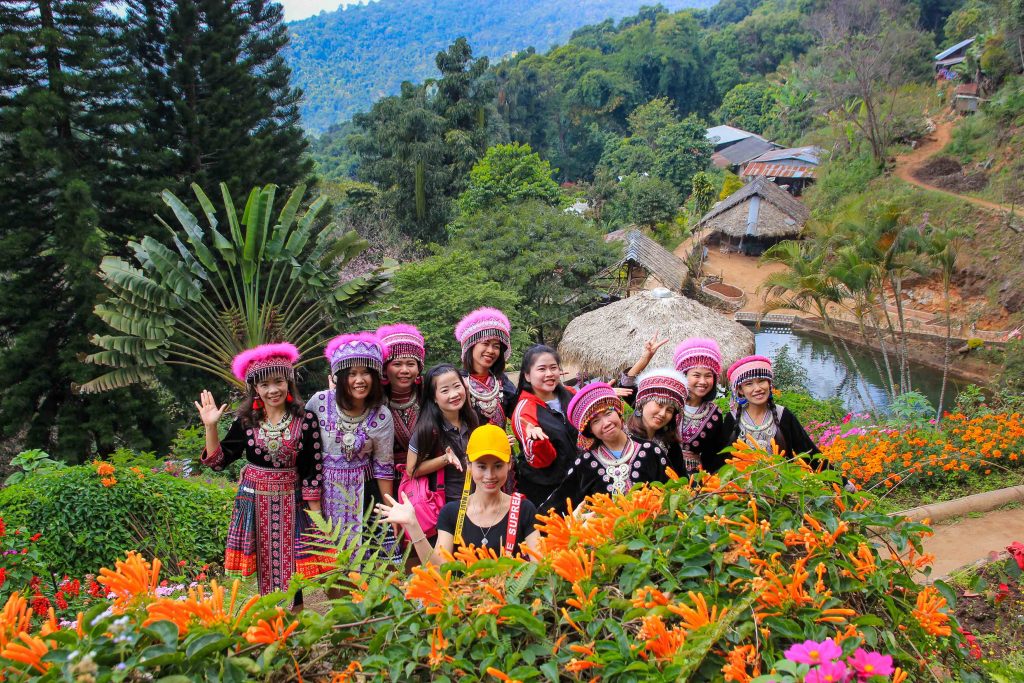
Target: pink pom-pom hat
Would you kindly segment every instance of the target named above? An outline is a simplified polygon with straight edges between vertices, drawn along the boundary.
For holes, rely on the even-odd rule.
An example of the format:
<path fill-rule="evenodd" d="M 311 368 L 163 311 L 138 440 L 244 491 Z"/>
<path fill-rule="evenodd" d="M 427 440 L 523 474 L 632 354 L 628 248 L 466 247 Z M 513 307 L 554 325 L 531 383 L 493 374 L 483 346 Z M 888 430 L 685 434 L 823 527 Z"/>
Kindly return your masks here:
<path fill-rule="evenodd" d="M 261 345 L 244 351 L 235 356 L 232 362 L 232 372 L 239 381 L 245 383 L 254 383 L 276 372 L 283 372 L 287 379 L 294 380 L 294 364 L 300 357 L 298 349 L 290 343 L 275 343 Z"/>
<path fill-rule="evenodd" d="M 388 349 L 374 333 L 363 331 L 358 333 L 340 335 L 329 341 L 325 349 L 325 354 L 331 365 L 331 373 L 335 374 L 343 369 L 358 366 L 362 366 L 376 370 L 379 374 L 383 372 L 383 364 L 388 358 Z"/>
<path fill-rule="evenodd" d="M 721 376 L 722 364 L 722 354 L 718 343 L 714 339 L 691 337 L 678 344 L 674 352 L 674 363 L 676 370 L 684 374 L 692 368 L 701 367 L 711 370 L 717 378 Z"/>
<path fill-rule="evenodd" d="M 460 342 L 463 356 L 476 343 L 489 339 L 498 339 L 507 353 L 511 346 L 511 328 L 509 320 L 499 309 L 484 307 L 467 314 L 455 327 L 455 338 Z"/>
<path fill-rule="evenodd" d="M 425 361 L 425 344 L 423 336 L 415 326 L 409 324 L 400 323 L 389 325 L 378 328 L 375 333 L 383 345 L 387 347 L 389 353 L 387 360 L 395 360 L 401 358 L 412 358 L 418 361 L 421 369 Z"/>
<path fill-rule="evenodd" d="M 635 405 L 638 410 L 648 401 L 654 400 L 664 405 L 671 405 L 675 410 L 677 414 L 683 411 L 688 394 L 687 382 L 685 376 L 680 372 L 667 368 L 651 369 L 638 377 Z"/>
<path fill-rule="evenodd" d="M 728 370 L 728 380 L 731 392 L 735 395 L 737 387 L 744 382 L 760 378 L 773 380 L 772 362 L 769 358 L 759 355 L 751 355 L 736 361 Z"/>
<path fill-rule="evenodd" d="M 613 387 L 603 382 L 593 382 L 580 389 L 573 397 L 567 408 L 567 419 L 579 431 L 578 446 L 584 449 L 589 449 L 594 445 L 595 439 L 584 435 L 584 431 L 595 416 L 610 408 L 615 410 L 621 416 L 623 412 L 623 404 Z"/>

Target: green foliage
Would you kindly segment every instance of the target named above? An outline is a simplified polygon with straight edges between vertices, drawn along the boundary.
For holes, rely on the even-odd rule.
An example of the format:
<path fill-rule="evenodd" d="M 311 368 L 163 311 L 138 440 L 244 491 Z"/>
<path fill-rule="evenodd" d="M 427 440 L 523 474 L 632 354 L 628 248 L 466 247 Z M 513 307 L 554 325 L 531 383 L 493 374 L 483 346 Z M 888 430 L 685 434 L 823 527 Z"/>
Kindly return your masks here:
<path fill-rule="evenodd" d="M 1003 365 L 998 376 L 998 386 L 1001 392 L 1011 396 L 1015 395 L 1019 397 L 1024 396 L 1024 341 L 1020 337 L 1007 343 L 1005 348 Z"/>
<path fill-rule="evenodd" d="M 935 417 L 935 409 L 925 396 L 914 390 L 897 395 L 890 405 L 891 413 L 898 423 L 906 425 L 920 425 L 927 424 L 929 420 Z"/>
<path fill-rule="evenodd" d="M 381 189 L 380 201 L 398 222 L 404 235 L 426 241 L 439 241 L 444 237 L 443 228 L 451 216 L 453 200 L 465 189 L 471 168 L 483 154 L 491 137 L 487 124 L 494 85 L 486 76 L 488 61 L 486 57 L 475 59 L 466 38 L 459 38 L 444 51 L 436 55 L 435 62 L 441 77 L 418 86 L 404 82 L 400 95 L 380 99 L 368 113 L 354 117 L 355 132 L 347 138 L 348 147 L 359 157 L 358 177 Z"/>
<path fill-rule="evenodd" d="M 735 192 L 743 187 L 743 182 L 737 175 L 727 171 L 724 180 L 721 191 L 718 196 L 718 200 L 721 201 L 729 197 Z"/>
<path fill-rule="evenodd" d="M 345 264 L 362 252 L 368 243 L 351 231 L 338 235 L 332 225 L 317 227 L 317 216 L 327 201 L 321 196 L 299 214 L 305 186 L 297 187 L 273 220 L 276 185 L 253 189 L 241 215 L 237 212 L 226 185 L 220 185 L 228 231 L 219 228 L 217 210 L 199 186 L 192 187 L 203 210 L 205 227 L 178 198 L 166 190 L 162 196 L 182 227 L 178 233 L 160 219 L 174 237 L 175 252 L 150 237 L 127 244 L 135 254 L 139 267 L 117 256 L 107 256 L 100 265 L 101 277 L 113 296 L 94 310 L 118 335 L 97 336 L 92 341 L 103 350 L 86 357 L 86 362 L 116 368 L 81 387 L 86 392 L 102 391 L 152 379 L 154 371 L 167 363 L 191 366 L 236 385 L 240 382 L 230 372 L 231 359 L 240 351 L 264 343 L 285 339 L 296 345 L 305 357 L 299 365 L 319 360 L 313 350 L 318 348 L 334 327 L 325 321 L 342 319 L 363 307 L 387 289 L 390 272 L 386 267 L 346 281 L 340 275 Z"/>
<path fill-rule="evenodd" d="M 780 346 L 772 360 L 773 380 L 773 386 L 781 391 L 808 393 L 809 378 L 806 368 L 799 364 L 790 354 L 788 346 Z"/>
<path fill-rule="evenodd" d="M 397 94 L 403 81 L 420 82 L 432 76 L 432 64 L 425 57 L 444 49 L 455 36 L 467 36 L 478 53 L 496 59 L 527 49 L 544 51 L 554 45 L 565 44 L 579 27 L 621 19 L 643 7 L 645 0 L 591 0 L 583 4 L 562 0 L 544 3 L 498 0 L 480 6 L 452 0 L 408 0 L 398 10 L 388 3 L 353 4 L 288 24 L 291 39 L 286 53 L 295 85 L 303 90 L 302 117 L 305 126 L 317 134 L 361 111 L 366 111 L 378 97 Z M 659 4 L 671 10 L 713 4 L 708 0 L 665 0 Z"/>
<path fill-rule="evenodd" d="M 556 342 L 572 314 L 595 300 L 600 293 L 589 284 L 589 280 L 614 261 L 616 249 L 604 241 L 602 232 L 589 221 L 555 207 L 534 201 L 461 217 L 451 228 L 451 248 L 463 253 L 472 253 L 485 269 L 489 280 L 496 282 L 523 302 L 528 302 L 529 309 L 522 314 L 535 339 L 550 344 Z"/>
<path fill-rule="evenodd" d="M 615 224 L 633 224 L 651 228 L 658 224 L 670 221 L 676 214 L 679 208 L 680 200 L 673 185 L 667 181 L 656 177 L 631 175 L 622 179 L 613 198 L 606 209 L 608 215 L 605 221 Z"/>
<path fill-rule="evenodd" d="M 404 322 L 416 325 L 424 337 L 427 350 L 427 366 L 446 361 L 460 366 L 460 348 L 453 334 L 455 326 L 464 315 L 481 306 L 495 307 L 506 313 L 512 325 L 512 353 L 518 353 L 526 346 L 528 338 L 524 317 L 528 312 L 518 294 L 506 285 L 493 281 L 474 253 L 448 249 L 423 260 L 402 266 L 394 276 L 394 290 L 387 299 L 391 308 L 382 314 L 381 323 Z"/>
<path fill-rule="evenodd" d="M 776 404 L 783 405 L 793 412 L 800 422 L 805 425 L 815 422 L 839 422 L 847 413 L 841 398 L 837 397 L 826 399 L 817 399 L 802 391 L 787 391 L 783 390 L 775 399 Z"/>
<path fill-rule="evenodd" d="M 354 124 L 350 121 L 345 121 L 340 123 L 332 125 L 319 136 L 310 140 L 309 147 L 309 156 L 314 162 L 314 172 L 318 175 L 331 180 L 355 179 L 357 172 L 358 158 L 347 145 L 347 137 L 354 132 Z"/>
<path fill-rule="evenodd" d="M 815 217 L 825 219 L 833 214 L 850 199 L 865 192 L 871 180 L 881 175 L 881 170 L 870 154 L 865 153 L 852 158 L 846 158 L 827 161 L 819 167 L 818 180 L 806 191 L 806 201 Z"/>
<path fill-rule="evenodd" d="M 709 212 L 715 204 L 715 186 L 707 173 L 701 171 L 693 175 L 692 187 L 690 197 L 690 199 L 693 203 L 693 211 L 698 216 L 702 216 Z"/>
<path fill-rule="evenodd" d="M 721 123 L 726 124 L 759 134 L 765 134 L 772 125 L 776 116 L 778 101 L 778 86 L 764 81 L 755 81 L 736 85 L 724 97 L 714 117 Z"/>
<path fill-rule="evenodd" d="M 469 184 L 457 201 L 460 211 L 467 214 L 503 205 L 535 200 L 554 206 L 562 205 L 563 199 L 558 185 L 552 178 L 553 172 L 548 162 L 543 160 L 526 145 L 511 143 L 490 147 L 482 159 L 475 164 L 470 172 Z"/>
<path fill-rule="evenodd" d="M 80 576 L 97 570 L 131 549 L 172 562 L 199 560 L 205 563 L 221 563 L 234 494 L 231 489 L 223 489 L 158 473 L 116 469 L 116 484 L 105 488 L 93 466 L 77 466 L 32 477 L 0 491 L 0 514 L 9 524 L 34 530 L 42 534 L 37 543 L 43 562 L 53 574 Z"/>
<path fill-rule="evenodd" d="M 65 463 L 54 460 L 44 451 L 40 449 L 31 449 L 17 454 L 11 459 L 10 468 L 18 468 L 8 476 L 4 483 L 5 486 L 10 486 L 36 474 L 42 474 L 66 467 Z"/>

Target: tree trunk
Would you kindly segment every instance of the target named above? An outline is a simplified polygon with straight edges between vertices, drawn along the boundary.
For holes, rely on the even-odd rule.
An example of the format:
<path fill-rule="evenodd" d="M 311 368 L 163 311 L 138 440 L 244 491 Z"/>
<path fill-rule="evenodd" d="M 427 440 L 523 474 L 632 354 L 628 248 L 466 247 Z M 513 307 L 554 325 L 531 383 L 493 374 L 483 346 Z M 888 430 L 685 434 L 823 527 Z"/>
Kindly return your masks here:
<path fill-rule="evenodd" d="M 943 371 L 940 394 L 938 401 L 936 420 L 937 425 L 941 422 L 943 415 L 943 408 L 945 393 L 947 385 L 950 362 L 951 338 L 951 316 L 949 296 L 949 283 L 944 283 L 945 306 L 946 322 L 946 334 L 943 363 Z"/>

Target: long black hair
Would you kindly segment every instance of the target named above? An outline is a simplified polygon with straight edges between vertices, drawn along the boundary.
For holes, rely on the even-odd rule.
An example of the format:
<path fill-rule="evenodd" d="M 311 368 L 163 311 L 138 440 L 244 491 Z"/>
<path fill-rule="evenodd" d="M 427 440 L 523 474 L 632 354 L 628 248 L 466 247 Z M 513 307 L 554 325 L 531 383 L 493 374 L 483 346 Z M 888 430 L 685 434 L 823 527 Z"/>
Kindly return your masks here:
<path fill-rule="evenodd" d="M 254 401 L 259 398 L 254 382 L 248 382 L 246 396 L 239 405 L 236 411 L 236 416 L 246 428 L 253 428 L 266 418 L 265 407 L 253 408 Z M 305 413 L 304 403 L 298 391 L 294 377 L 287 379 L 288 391 L 292 398 L 291 402 L 286 402 L 284 410 L 294 418 L 302 418 Z"/>
<path fill-rule="evenodd" d="M 342 368 L 335 375 L 335 385 L 336 403 L 341 410 L 353 410 L 353 404 L 349 392 L 347 380 L 353 368 Z M 381 381 L 380 375 L 376 369 L 367 367 L 368 372 L 372 375 L 372 384 L 364 404 L 365 409 L 372 409 L 382 406 L 385 400 L 384 392 Z"/>
<path fill-rule="evenodd" d="M 488 371 L 497 378 L 502 378 L 506 365 L 506 356 L 507 350 L 505 344 L 499 341 L 499 353 L 498 358 Z M 462 356 L 461 360 L 464 371 L 468 374 L 473 374 L 473 370 L 472 353 L 475 346 L 485 340 L 480 340 L 469 347 Z"/>
<path fill-rule="evenodd" d="M 443 414 L 435 399 L 436 385 L 439 378 L 449 373 L 453 373 L 465 384 L 461 374 L 455 366 L 446 363 L 434 366 L 425 373 L 423 380 L 419 414 L 415 426 L 414 436 L 417 446 L 415 465 L 410 475 L 414 475 L 416 470 L 421 462 L 440 455 L 440 437 L 442 428 Z M 478 426 L 479 420 L 476 412 L 470 404 L 468 387 L 465 387 L 466 399 L 459 411 L 459 418 L 462 423 L 466 424 L 470 431 Z"/>
<path fill-rule="evenodd" d="M 516 401 L 517 403 L 524 390 L 534 394 L 532 386 L 526 378 L 526 374 L 532 367 L 540 355 L 547 353 L 553 355 L 557 364 L 561 365 L 560 357 L 556 350 L 546 345 L 537 344 L 530 347 L 524 352 L 517 386 Z M 554 392 L 560 403 L 563 414 L 567 411 L 568 405 L 572 398 L 572 393 L 559 381 Z"/>

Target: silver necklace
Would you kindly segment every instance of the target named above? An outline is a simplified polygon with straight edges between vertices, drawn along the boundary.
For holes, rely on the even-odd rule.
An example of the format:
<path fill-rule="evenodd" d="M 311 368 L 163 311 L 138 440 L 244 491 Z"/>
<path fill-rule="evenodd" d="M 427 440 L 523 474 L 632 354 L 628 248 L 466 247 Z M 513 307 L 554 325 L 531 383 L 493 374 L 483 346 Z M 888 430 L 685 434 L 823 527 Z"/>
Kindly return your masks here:
<path fill-rule="evenodd" d="M 771 446 L 771 442 L 774 432 L 775 425 L 768 412 L 766 411 L 760 424 L 755 423 L 747 411 L 742 411 L 740 418 L 741 426 L 745 435 L 749 435 L 758 445 L 767 451 Z"/>
<path fill-rule="evenodd" d="M 493 522 L 485 528 L 479 525 L 476 526 L 481 529 L 482 537 L 481 546 L 486 548 L 488 545 L 488 540 L 487 536 L 492 528 L 505 517 L 503 515 Z"/>
<path fill-rule="evenodd" d="M 260 435 L 265 443 L 267 450 L 274 454 L 279 450 L 283 444 L 283 434 L 287 431 L 292 419 L 291 415 L 286 413 L 279 422 L 273 423 L 268 420 L 260 423 Z"/>
<path fill-rule="evenodd" d="M 357 416 L 349 416 L 344 411 L 340 411 L 340 418 L 338 424 L 338 428 L 342 433 L 341 444 L 347 449 L 352 449 L 358 439 L 356 433 L 364 421 L 369 411 L 368 409 Z"/>

